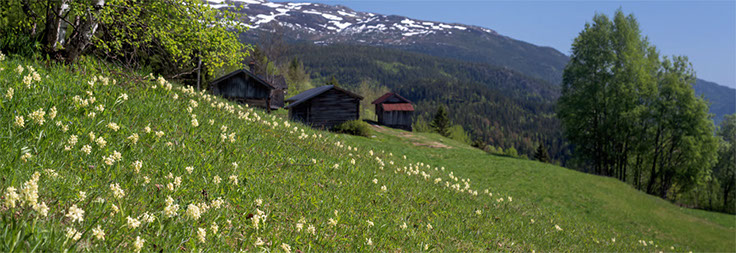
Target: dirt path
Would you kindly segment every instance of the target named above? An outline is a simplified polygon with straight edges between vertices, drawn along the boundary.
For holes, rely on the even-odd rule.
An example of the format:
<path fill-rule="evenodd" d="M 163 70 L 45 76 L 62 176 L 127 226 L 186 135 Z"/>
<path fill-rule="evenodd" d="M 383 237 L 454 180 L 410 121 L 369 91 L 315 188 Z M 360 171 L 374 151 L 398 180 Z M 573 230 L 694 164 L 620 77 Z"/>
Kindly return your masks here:
<path fill-rule="evenodd" d="M 424 146 L 432 148 L 445 148 L 449 149 L 453 147 L 451 147 L 441 143 L 434 141 L 427 140 L 423 137 L 415 135 L 410 132 L 398 131 L 388 130 L 385 126 L 373 125 L 371 123 L 371 127 L 375 130 L 382 133 L 388 134 L 399 137 L 412 144 L 416 146 Z"/>

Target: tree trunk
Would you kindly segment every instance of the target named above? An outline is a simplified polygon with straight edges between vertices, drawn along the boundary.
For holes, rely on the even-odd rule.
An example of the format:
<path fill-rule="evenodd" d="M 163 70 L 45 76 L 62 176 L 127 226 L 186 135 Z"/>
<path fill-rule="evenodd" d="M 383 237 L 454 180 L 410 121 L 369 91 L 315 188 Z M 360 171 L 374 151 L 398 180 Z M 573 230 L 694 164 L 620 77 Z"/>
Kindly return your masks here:
<path fill-rule="evenodd" d="M 661 127 L 659 127 L 656 135 L 654 144 L 655 148 L 654 155 L 651 168 L 650 178 L 648 183 L 646 192 L 649 194 L 652 194 L 654 189 L 653 187 L 656 180 L 657 175 L 656 170 L 657 160 L 659 155 L 660 149 L 659 141 L 661 133 Z"/>
<path fill-rule="evenodd" d="M 72 35 L 66 48 L 66 61 L 71 62 L 75 61 L 77 57 L 79 57 L 90 44 L 98 26 L 98 22 L 94 17 L 93 12 L 96 10 L 87 10 L 87 16 L 80 20 L 79 24 L 75 27 L 77 28 Z M 104 0 L 97 0 L 94 6 L 95 9 L 100 9 L 104 4 Z"/>

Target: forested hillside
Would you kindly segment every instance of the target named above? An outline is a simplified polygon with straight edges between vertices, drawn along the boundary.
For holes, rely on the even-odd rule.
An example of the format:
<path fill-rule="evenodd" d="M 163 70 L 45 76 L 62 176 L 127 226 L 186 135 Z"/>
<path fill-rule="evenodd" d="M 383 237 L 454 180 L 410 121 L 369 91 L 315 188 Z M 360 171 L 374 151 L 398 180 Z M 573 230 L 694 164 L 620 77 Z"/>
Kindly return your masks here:
<path fill-rule="evenodd" d="M 333 75 L 340 83 L 349 88 L 357 89 L 362 82 L 372 82 L 383 85 L 416 103 L 416 118 L 428 119 L 437 109 L 438 105 L 446 105 L 450 112 L 450 118 L 454 123 L 462 125 L 476 139 L 497 147 L 508 148 L 513 147 L 523 154 L 531 157 L 540 142 L 549 147 L 554 160 L 565 160 L 567 152 L 563 143 L 558 122 L 554 117 L 554 102 L 559 95 L 559 87 L 538 79 L 534 79 L 509 69 L 478 63 L 472 63 L 386 48 L 349 45 L 337 45 L 319 46 L 308 44 L 296 44 L 289 47 L 290 56 L 300 59 L 311 73 L 316 83 L 324 82 Z M 376 98 L 368 97 L 365 100 L 371 100 Z"/>

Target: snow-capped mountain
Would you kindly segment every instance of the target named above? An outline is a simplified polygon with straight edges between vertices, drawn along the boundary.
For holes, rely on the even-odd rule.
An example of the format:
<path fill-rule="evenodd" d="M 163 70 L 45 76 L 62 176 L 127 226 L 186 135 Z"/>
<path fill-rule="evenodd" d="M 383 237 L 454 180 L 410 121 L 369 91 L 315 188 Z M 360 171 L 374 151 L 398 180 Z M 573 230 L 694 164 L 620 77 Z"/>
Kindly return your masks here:
<path fill-rule="evenodd" d="M 407 17 L 356 11 L 344 6 L 314 3 L 272 2 L 261 0 L 205 0 L 214 8 L 220 9 L 237 7 L 246 15 L 242 22 L 247 24 L 252 30 L 246 32 L 245 37 L 259 36 L 254 30 L 274 31 L 276 27 L 282 27 L 286 38 L 290 40 L 307 41 L 317 44 L 347 43 L 376 46 L 386 46 L 438 56 L 485 63 L 509 68 L 556 84 L 561 78 L 561 72 L 568 59 L 565 55 L 549 47 L 541 47 L 500 35 L 496 31 L 478 26 L 411 19 Z"/>

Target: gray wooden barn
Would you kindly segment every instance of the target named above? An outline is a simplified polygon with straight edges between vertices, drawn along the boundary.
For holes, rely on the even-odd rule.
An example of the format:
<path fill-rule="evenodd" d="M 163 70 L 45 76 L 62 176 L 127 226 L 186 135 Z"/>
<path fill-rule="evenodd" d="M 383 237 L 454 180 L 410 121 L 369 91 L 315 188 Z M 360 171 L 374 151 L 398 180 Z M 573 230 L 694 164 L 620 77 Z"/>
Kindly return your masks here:
<path fill-rule="evenodd" d="M 280 96 L 281 101 L 273 101 L 273 94 L 278 92 L 279 88 L 283 91 L 284 87 L 277 88 L 272 85 L 260 77 L 245 69 L 241 69 L 232 72 L 215 80 L 210 83 L 213 94 L 253 106 L 264 108 L 270 111 L 272 109 L 279 109 L 279 105 L 283 106 L 283 95 Z"/>
<path fill-rule="evenodd" d="M 329 129 L 345 121 L 360 119 L 360 102 L 363 97 L 347 90 L 331 85 L 327 85 L 308 90 L 294 96 L 286 100 L 290 104 L 284 108 L 289 109 L 289 116 L 291 120 L 299 121 L 316 128 L 320 128 Z"/>
<path fill-rule="evenodd" d="M 414 108 L 409 100 L 395 93 L 387 93 L 372 102 L 375 106 L 375 112 L 378 118 L 378 123 L 389 127 L 412 131 L 412 117 L 414 112 Z"/>

